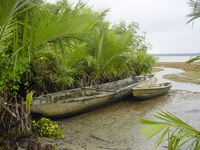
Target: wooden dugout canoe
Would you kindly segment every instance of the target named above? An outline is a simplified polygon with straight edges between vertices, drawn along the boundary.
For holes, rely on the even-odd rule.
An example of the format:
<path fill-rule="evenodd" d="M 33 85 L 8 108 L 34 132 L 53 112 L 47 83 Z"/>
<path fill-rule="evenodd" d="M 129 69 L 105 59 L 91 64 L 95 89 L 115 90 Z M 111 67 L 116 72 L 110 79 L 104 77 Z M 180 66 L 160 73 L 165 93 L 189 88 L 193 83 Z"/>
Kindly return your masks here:
<path fill-rule="evenodd" d="M 161 96 L 165 94 L 171 89 L 172 85 L 171 83 L 164 83 L 160 84 L 154 84 L 147 87 L 142 87 L 138 86 L 131 89 L 134 97 L 145 100 L 148 99 L 157 98 L 155 97 Z"/>
<path fill-rule="evenodd" d="M 36 97 L 33 100 L 31 106 L 31 112 L 33 116 L 47 117 L 54 118 L 69 117 L 89 111 L 110 103 L 112 103 L 130 98 L 132 94 L 130 89 L 137 85 L 148 84 L 148 85 L 152 83 L 154 78 L 153 75 L 149 75 L 145 76 L 136 76 L 116 81 L 109 83 L 87 87 L 61 91 Z"/>

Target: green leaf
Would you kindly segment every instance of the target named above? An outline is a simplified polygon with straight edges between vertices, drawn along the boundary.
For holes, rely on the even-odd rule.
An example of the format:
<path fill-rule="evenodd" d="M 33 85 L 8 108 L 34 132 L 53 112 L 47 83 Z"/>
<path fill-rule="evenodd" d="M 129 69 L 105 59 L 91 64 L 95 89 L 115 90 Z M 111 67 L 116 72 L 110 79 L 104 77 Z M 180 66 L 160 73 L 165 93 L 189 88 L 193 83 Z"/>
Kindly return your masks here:
<path fill-rule="evenodd" d="M 165 141 L 165 137 L 167 141 L 168 139 L 168 149 L 179 149 L 183 147 L 185 145 L 189 143 L 188 150 L 189 148 L 196 149 L 198 146 L 199 148 L 200 136 L 200 131 L 192 127 L 177 117 L 168 112 L 160 111 L 162 112 L 157 112 L 157 115 L 153 115 L 154 117 L 163 121 L 165 122 L 146 120 L 141 119 L 140 121 L 142 124 L 146 124 L 150 126 L 146 128 L 141 131 L 146 135 L 148 140 L 154 137 L 158 134 L 161 133 L 161 134 L 156 143 L 155 144 L 155 148 L 156 148 Z"/>
<path fill-rule="evenodd" d="M 27 94 L 26 99 L 26 101 L 24 102 L 26 106 L 28 111 L 30 111 L 30 107 L 33 95 L 33 91 L 31 91 L 31 92 Z"/>

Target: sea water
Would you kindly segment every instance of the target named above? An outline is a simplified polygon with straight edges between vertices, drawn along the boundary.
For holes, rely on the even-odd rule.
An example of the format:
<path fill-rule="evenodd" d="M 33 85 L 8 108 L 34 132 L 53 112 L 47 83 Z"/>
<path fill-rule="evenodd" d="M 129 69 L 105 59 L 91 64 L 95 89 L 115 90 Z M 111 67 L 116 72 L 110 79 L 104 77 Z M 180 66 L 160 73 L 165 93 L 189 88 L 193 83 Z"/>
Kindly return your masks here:
<path fill-rule="evenodd" d="M 158 58 L 158 62 L 185 62 L 194 57 L 192 56 L 154 56 Z"/>

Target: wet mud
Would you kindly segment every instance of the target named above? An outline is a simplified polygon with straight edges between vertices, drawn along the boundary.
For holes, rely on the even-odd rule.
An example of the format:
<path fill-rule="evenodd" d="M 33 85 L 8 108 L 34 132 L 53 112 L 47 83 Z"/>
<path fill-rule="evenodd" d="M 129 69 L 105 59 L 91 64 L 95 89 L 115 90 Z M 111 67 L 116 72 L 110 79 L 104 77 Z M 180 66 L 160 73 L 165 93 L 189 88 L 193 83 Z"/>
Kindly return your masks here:
<path fill-rule="evenodd" d="M 58 120 L 58 124 L 65 130 L 64 139 L 55 140 L 49 139 L 40 139 L 46 143 L 52 143 L 57 145 L 57 150 L 152 150 L 156 138 L 147 142 L 145 136 L 141 132 L 143 125 L 139 123 L 139 119 L 155 119 L 150 115 L 154 114 L 160 110 L 168 111 L 183 120 L 187 122 L 192 126 L 200 130 L 200 122 L 199 124 L 200 116 L 200 92 L 193 92 L 182 90 L 172 90 L 164 96 L 149 100 L 144 101 L 140 101 L 133 99 L 131 99 L 124 101 L 108 106 L 77 116 L 66 119 Z M 163 144 L 157 149 L 162 150 L 166 150 L 167 145 Z"/>

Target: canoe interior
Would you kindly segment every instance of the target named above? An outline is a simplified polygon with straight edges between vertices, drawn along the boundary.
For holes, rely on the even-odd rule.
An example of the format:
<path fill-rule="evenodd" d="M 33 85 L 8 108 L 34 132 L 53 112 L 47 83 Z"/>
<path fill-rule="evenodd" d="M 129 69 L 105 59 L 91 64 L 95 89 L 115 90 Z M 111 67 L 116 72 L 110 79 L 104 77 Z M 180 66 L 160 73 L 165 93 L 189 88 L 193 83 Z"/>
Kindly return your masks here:
<path fill-rule="evenodd" d="M 81 97 L 92 97 L 97 96 L 98 98 L 98 95 L 101 96 L 104 94 L 110 94 L 113 92 L 115 93 L 124 88 L 126 88 L 129 86 L 131 86 L 139 82 L 146 80 L 148 77 L 140 76 L 134 76 L 136 77 L 127 78 L 122 80 L 114 81 L 116 82 L 107 83 L 99 85 L 90 86 L 90 87 L 79 88 L 68 90 L 61 91 L 53 93 L 43 95 L 38 97 L 34 97 L 33 103 L 31 104 L 49 103 L 61 101 L 63 101 L 63 100 L 71 102 L 72 101 L 77 101 L 81 100 Z"/>
<path fill-rule="evenodd" d="M 132 89 L 133 95 L 138 98 L 141 99 L 149 99 L 164 95 L 165 94 L 171 89 L 172 85 L 171 83 L 164 83 L 162 84 L 157 84 L 151 85 L 147 87 L 137 87 Z"/>
<path fill-rule="evenodd" d="M 81 97 L 91 96 L 98 95 L 105 93 L 107 93 L 107 91 L 104 91 L 92 89 L 84 89 L 78 88 L 76 89 L 63 91 L 55 93 L 49 94 L 48 94 L 34 98 L 35 100 L 46 101 L 47 103 L 50 102 L 55 102 L 67 99 L 69 99 Z"/>

